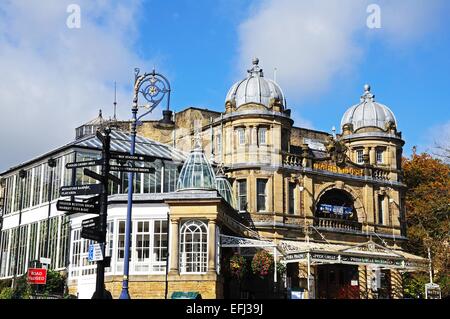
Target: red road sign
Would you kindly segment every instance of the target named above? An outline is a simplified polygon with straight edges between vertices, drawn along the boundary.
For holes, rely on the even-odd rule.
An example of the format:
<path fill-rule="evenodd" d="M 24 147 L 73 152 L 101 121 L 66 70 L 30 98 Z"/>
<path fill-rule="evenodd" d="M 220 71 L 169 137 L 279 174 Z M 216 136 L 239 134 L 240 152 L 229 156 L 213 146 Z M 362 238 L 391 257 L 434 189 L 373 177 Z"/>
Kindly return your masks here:
<path fill-rule="evenodd" d="M 46 284 L 47 274 L 47 270 L 43 268 L 29 268 L 28 270 L 27 279 L 28 283 L 33 284 Z"/>

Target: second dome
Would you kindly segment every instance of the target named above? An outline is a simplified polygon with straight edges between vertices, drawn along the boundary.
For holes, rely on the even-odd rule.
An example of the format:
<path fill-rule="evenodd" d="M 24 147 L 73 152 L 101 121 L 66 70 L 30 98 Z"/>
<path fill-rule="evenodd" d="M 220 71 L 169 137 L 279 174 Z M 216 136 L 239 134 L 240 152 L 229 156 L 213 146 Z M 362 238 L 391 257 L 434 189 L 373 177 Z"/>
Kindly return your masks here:
<path fill-rule="evenodd" d="M 284 106 L 284 96 L 280 87 L 277 83 L 272 80 L 264 78 L 263 71 L 259 66 L 259 59 L 255 58 L 253 61 L 253 67 L 248 71 L 249 75 L 244 79 L 234 84 L 230 89 L 226 97 L 225 103 L 230 102 L 236 103 L 235 104 L 236 109 L 247 103 L 256 103 L 261 104 L 267 107 L 271 107 L 273 101 L 277 101 Z"/>

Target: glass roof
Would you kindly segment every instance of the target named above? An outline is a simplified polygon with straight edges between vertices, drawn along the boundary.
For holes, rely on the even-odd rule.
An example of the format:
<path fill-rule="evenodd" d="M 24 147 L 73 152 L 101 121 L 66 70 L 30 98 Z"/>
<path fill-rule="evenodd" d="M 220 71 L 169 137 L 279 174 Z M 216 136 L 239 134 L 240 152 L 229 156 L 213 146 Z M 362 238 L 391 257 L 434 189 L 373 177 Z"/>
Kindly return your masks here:
<path fill-rule="evenodd" d="M 235 209 L 236 209 L 236 202 L 233 193 L 231 185 L 227 178 L 223 175 L 220 175 L 216 176 L 216 186 L 217 190 L 222 197 Z"/>
<path fill-rule="evenodd" d="M 215 174 L 202 149 L 197 147 L 191 151 L 181 170 L 177 184 L 177 190 L 198 189 L 216 189 Z"/>

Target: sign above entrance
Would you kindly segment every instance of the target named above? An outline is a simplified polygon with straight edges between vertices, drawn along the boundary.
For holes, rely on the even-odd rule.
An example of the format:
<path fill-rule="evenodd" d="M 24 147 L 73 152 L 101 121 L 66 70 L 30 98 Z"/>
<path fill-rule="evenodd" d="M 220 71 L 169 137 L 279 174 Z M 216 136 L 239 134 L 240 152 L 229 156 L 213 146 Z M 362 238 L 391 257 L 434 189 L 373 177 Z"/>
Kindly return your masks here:
<path fill-rule="evenodd" d="M 333 163 L 325 162 L 317 162 L 313 164 L 313 168 L 317 170 L 329 171 L 330 172 L 341 174 L 346 174 L 358 176 L 364 176 L 364 170 L 359 168 L 349 167 L 339 167 Z"/>

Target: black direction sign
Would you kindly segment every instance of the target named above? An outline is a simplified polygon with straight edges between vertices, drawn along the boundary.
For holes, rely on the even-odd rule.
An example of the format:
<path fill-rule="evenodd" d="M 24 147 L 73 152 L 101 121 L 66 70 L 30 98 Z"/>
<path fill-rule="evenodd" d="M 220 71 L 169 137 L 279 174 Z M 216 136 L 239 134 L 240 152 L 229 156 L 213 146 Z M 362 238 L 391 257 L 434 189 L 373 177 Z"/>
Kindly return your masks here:
<path fill-rule="evenodd" d="M 134 155 L 126 154 L 112 153 L 111 155 L 111 159 L 119 160 L 132 161 L 143 161 L 152 162 L 157 158 L 149 156 L 145 155 L 138 155 L 140 154 Z"/>
<path fill-rule="evenodd" d="M 123 166 L 111 165 L 110 168 L 111 171 L 120 171 L 124 172 L 141 173 L 153 173 L 155 172 L 155 168 L 153 167 L 137 167 Z"/>
<path fill-rule="evenodd" d="M 90 203 L 91 204 L 95 203 L 100 200 L 100 195 L 97 195 L 92 197 L 84 199 L 82 200 L 86 203 Z"/>
<path fill-rule="evenodd" d="M 93 240 L 99 242 L 101 241 L 101 235 L 99 230 L 90 228 L 82 228 L 81 233 L 81 237 L 87 239 Z"/>
<path fill-rule="evenodd" d="M 84 175 L 85 175 L 92 178 L 97 180 L 101 182 L 103 182 L 103 176 L 92 171 L 86 168 L 83 171 Z"/>
<path fill-rule="evenodd" d="M 94 217 L 92 218 L 86 219 L 82 221 L 82 228 L 88 228 L 92 229 L 99 230 L 100 218 L 98 217 Z"/>
<path fill-rule="evenodd" d="M 92 166 L 101 165 L 102 164 L 102 160 L 88 160 L 90 161 L 75 162 L 71 163 L 67 163 L 66 166 L 67 169 L 77 168 L 84 167 L 88 167 Z"/>
<path fill-rule="evenodd" d="M 103 189 L 103 185 L 101 184 L 86 184 L 88 185 L 70 186 L 64 186 L 60 188 L 60 196 L 69 196 L 84 195 L 88 195 L 97 194 L 101 193 Z"/>
<path fill-rule="evenodd" d="M 103 176 L 94 172 L 90 170 L 85 168 L 83 171 L 84 175 L 88 176 L 101 182 L 103 182 Z M 118 184 L 122 184 L 122 180 L 120 178 L 108 173 L 108 179 L 109 179 Z"/>
<path fill-rule="evenodd" d="M 57 203 L 57 210 L 67 211 L 69 213 L 67 214 L 84 213 L 89 213 L 98 214 L 99 212 L 99 205 L 90 203 L 80 202 L 68 201 L 58 200 Z"/>

